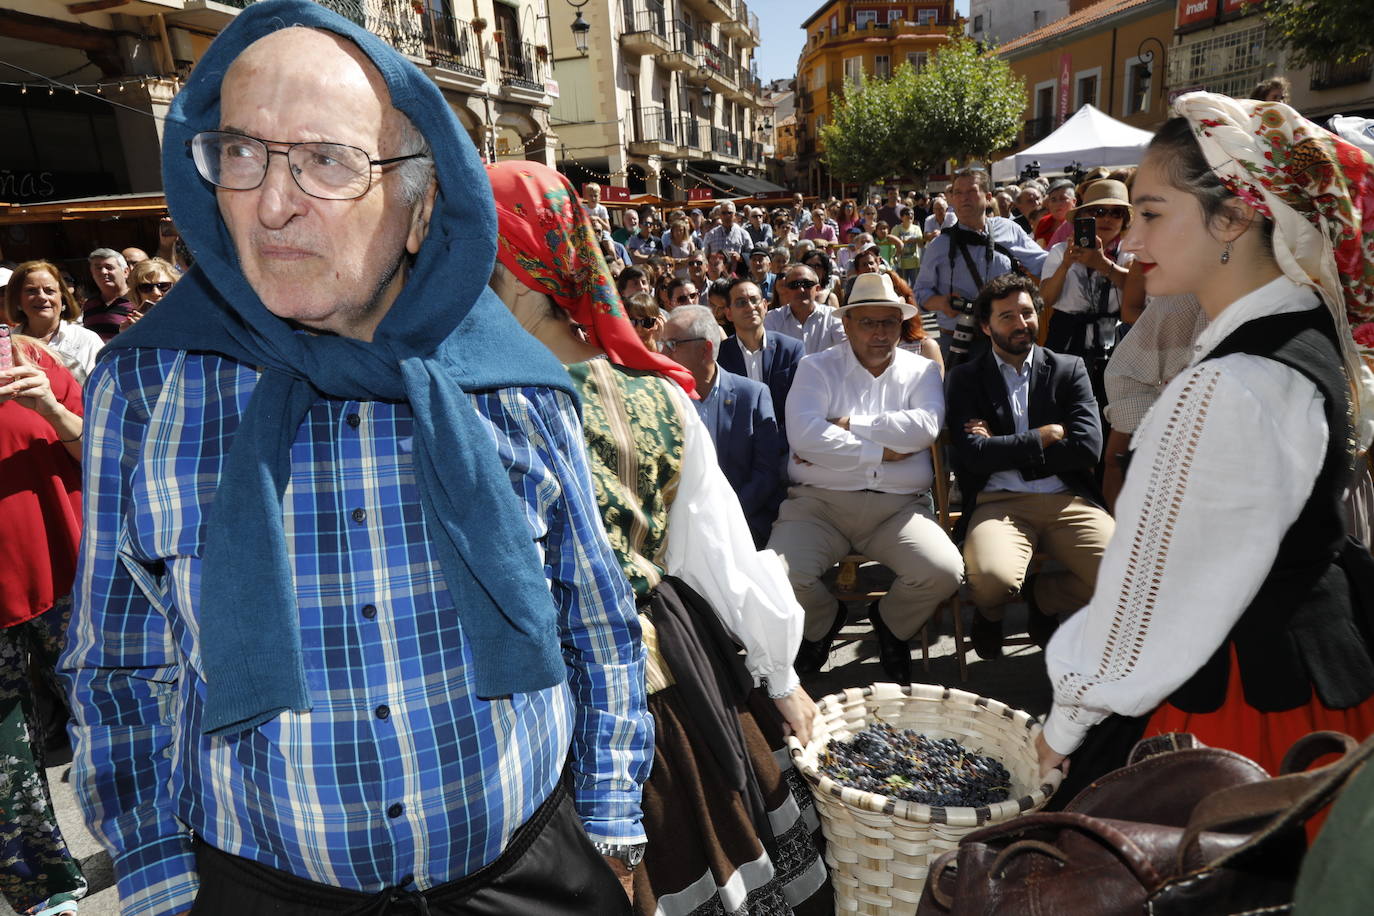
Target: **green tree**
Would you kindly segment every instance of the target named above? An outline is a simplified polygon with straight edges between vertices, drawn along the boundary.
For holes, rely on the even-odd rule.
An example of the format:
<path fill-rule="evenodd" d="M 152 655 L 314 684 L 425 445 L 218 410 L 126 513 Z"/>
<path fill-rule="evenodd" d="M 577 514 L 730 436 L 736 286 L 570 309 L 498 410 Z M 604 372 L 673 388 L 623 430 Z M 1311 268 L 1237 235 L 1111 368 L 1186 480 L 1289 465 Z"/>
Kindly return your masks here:
<path fill-rule="evenodd" d="M 841 100 L 832 107 L 832 120 L 820 130 L 820 138 L 824 146 L 824 158 L 834 176 L 846 182 L 874 183 L 903 170 L 897 153 L 899 147 L 893 81 L 873 79 L 865 75 L 859 83 L 849 83 Z"/>
<path fill-rule="evenodd" d="M 1006 62 L 970 39 L 958 35 L 932 56 L 929 64 L 915 79 L 912 106 L 906 114 L 908 129 L 919 133 L 921 143 L 940 159 L 952 159 L 961 163 L 973 159 L 987 160 L 994 152 L 1014 144 L 1020 131 L 1027 98 L 1025 83 Z"/>
<path fill-rule="evenodd" d="M 1348 63 L 1374 51 L 1374 29 L 1370 28 L 1370 0 L 1268 0 L 1262 3 L 1271 43 L 1289 50 L 1291 65 L 1298 67 L 1328 61 L 1335 63 Z M 1258 1 L 1248 6 L 1261 6 Z"/>
<path fill-rule="evenodd" d="M 992 152 L 1013 144 L 1019 131 L 1026 98 L 1024 81 L 1004 62 L 957 33 L 936 53 L 920 73 L 904 63 L 890 79 L 881 80 L 865 77 L 857 84 L 851 83 L 832 113 L 832 120 L 820 131 L 827 164 L 838 179 L 874 184 L 885 178 L 905 175 L 924 176 L 948 160 L 988 159 Z"/>

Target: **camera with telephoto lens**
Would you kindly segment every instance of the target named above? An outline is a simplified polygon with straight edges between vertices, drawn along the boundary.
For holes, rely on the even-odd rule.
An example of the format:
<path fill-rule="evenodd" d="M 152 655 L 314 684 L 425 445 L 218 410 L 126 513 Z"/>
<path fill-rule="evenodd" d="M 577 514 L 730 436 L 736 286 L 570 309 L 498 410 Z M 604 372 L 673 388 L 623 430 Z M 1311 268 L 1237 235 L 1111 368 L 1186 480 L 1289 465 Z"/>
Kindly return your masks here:
<path fill-rule="evenodd" d="M 977 322 L 974 313 L 974 303 L 962 297 L 950 295 L 950 305 L 958 314 L 949 349 L 949 365 L 953 366 L 969 356 L 971 346 L 978 329 Z"/>

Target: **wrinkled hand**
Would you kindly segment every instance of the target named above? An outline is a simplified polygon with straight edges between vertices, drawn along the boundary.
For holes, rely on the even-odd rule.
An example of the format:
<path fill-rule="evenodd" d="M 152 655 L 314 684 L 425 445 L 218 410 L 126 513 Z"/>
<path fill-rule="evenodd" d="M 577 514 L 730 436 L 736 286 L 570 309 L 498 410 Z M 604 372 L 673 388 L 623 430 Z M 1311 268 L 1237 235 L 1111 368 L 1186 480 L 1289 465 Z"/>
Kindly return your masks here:
<path fill-rule="evenodd" d="M 945 295 L 935 295 L 927 299 L 923 305 L 927 310 L 936 311 L 952 318 L 959 318 L 959 313 L 954 310 L 952 306 L 950 297 Z"/>
<path fill-rule="evenodd" d="M 794 452 L 792 457 L 793 463 L 804 466 L 812 466 L 812 463 L 801 457 L 801 456 Z"/>
<path fill-rule="evenodd" d="M 0 370 L 0 403 L 4 403 L 12 400 L 46 418 L 56 415 L 62 407 L 53 394 L 47 374 L 40 367 L 21 364 L 8 369 Z"/>
<path fill-rule="evenodd" d="M 818 707 L 803 688 L 799 685 L 788 696 L 773 699 L 785 722 L 785 734 L 795 735 L 804 746 L 811 740 L 815 718 L 818 714 Z"/>
<path fill-rule="evenodd" d="M 1046 447 L 1065 438 L 1065 431 L 1061 424 L 1048 424 L 1035 429 L 1040 437 L 1042 448 Z"/>
<path fill-rule="evenodd" d="M 987 438 L 991 437 L 986 421 L 982 419 L 975 418 L 966 422 L 964 428 L 965 432 L 971 435 Z"/>
<path fill-rule="evenodd" d="M 887 462 L 893 462 L 905 460 L 911 457 L 916 453 L 905 453 L 897 451 L 884 447 L 882 461 Z"/>
<path fill-rule="evenodd" d="M 1099 273 L 1109 274 L 1116 266 L 1105 256 L 1101 239 L 1097 237 L 1097 248 L 1086 248 L 1071 244 L 1066 253 L 1066 260 L 1071 260 Z"/>
<path fill-rule="evenodd" d="M 1036 736 L 1035 744 L 1040 770 L 1041 780 L 1045 779 L 1051 771 L 1057 768 L 1067 774 L 1069 767 L 1069 761 L 1067 755 L 1060 754 L 1052 749 L 1045 740 L 1042 732 Z"/>
<path fill-rule="evenodd" d="M 832 418 L 828 419 L 827 422 L 848 431 L 850 430 L 850 426 L 849 417 Z"/>

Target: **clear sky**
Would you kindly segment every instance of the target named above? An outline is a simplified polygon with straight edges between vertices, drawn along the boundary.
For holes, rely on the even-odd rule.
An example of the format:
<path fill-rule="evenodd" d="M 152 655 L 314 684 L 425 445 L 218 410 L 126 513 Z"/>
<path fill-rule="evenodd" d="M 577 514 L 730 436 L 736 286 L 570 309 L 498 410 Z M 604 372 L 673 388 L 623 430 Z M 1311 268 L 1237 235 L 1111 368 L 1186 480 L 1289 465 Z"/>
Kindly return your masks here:
<path fill-rule="evenodd" d="M 755 51 L 759 76 L 764 81 L 795 77 L 796 63 L 805 38 L 800 28 L 802 22 L 821 7 L 823 0 L 746 0 L 750 10 L 757 14 L 760 20 L 761 44 Z M 956 0 L 955 6 L 958 13 L 967 17 L 970 0 Z"/>

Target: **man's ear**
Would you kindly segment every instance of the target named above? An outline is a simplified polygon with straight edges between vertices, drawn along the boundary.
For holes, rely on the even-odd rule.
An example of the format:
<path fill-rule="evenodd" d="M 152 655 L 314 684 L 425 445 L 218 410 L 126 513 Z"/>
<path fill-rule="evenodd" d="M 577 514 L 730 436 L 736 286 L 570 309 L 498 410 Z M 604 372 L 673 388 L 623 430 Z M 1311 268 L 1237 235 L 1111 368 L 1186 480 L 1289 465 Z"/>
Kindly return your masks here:
<path fill-rule="evenodd" d="M 420 200 L 415 206 L 412 215 L 412 221 L 406 242 L 406 249 L 412 255 L 417 254 L 427 235 L 437 192 L 437 181 L 432 180 Z"/>

